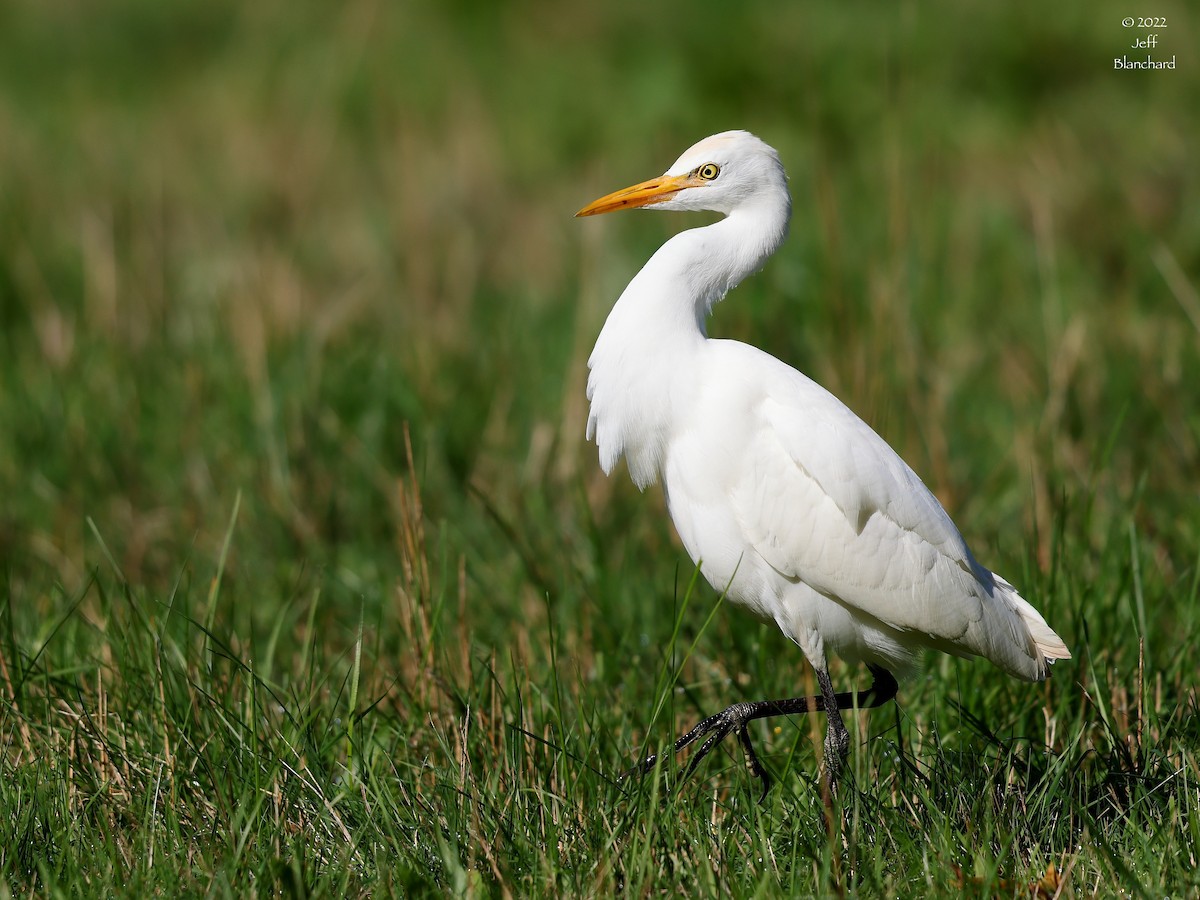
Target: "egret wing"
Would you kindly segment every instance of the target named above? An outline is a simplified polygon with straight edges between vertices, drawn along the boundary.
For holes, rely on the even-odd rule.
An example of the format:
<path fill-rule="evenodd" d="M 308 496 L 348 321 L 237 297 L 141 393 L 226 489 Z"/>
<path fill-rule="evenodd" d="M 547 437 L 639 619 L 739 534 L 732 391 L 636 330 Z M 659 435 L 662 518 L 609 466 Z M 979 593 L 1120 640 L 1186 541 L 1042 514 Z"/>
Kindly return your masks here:
<path fill-rule="evenodd" d="M 920 479 L 878 435 L 833 396 L 794 370 L 786 369 L 786 377 L 773 378 L 761 403 L 744 473 L 733 493 L 736 514 L 751 545 L 773 569 L 898 630 L 921 632 L 944 642 L 960 642 L 984 616 L 982 605 L 995 586 L 992 574 L 976 563 L 952 521 Z"/>

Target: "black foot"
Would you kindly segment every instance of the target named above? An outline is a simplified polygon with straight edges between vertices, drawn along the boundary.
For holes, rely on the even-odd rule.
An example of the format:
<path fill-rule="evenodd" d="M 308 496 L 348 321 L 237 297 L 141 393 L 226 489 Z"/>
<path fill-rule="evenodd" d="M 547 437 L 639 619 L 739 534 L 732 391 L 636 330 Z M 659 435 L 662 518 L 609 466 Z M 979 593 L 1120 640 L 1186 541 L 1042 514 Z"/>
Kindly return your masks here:
<path fill-rule="evenodd" d="M 751 742 L 746 724 L 756 718 L 779 713 L 760 711 L 763 706 L 772 705 L 771 701 L 737 703 L 704 720 L 674 742 L 672 753 L 677 754 L 702 738 L 707 738 L 691 757 L 683 775 L 685 779 L 691 775 L 706 756 L 732 731 L 736 734 L 743 749 L 750 772 L 763 783 L 762 800 L 765 796 L 771 783 L 770 776 L 759 760 Z M 620 776 L 621 781 L 633 775 L 646 774 L 653 770 L 661 756 L 653 754 Z M 790 702 L 802 702 L 808 698 L 798 698 Z"/>
<path fill-rule="evenodd" d="M 841 721 L 836 710 L 854 707 L 855 702 L 862 709 L 878 707 L 895 696 L 898 685 L 889 671 L 871 666 L 874 682 L 866 692 L 833 694 L 831 689 L 826 689 L 829 677 L 822 672 L 817 673 L 823 688 L 823 696 L 736 703 L 699 723 L 674 743 L 672 753 L 677 754 L 702 738 L 706 738 L 690 759 L 682 777 L 688 778 L 708 754 L 731 732 L 737 735 L 752 775 L 761 781 L 763 786 L 760 802 L 764 799 L 772 783 L 770 776 L 755 752 L 747 728 L 748 723 L 755 719 L 825 710 L 830 706 L 839 725 Z M 622 781 L 634 775 L 648 774 L 659 763 L 660 755 L 652 754 L 618 777 Z M 837 758 L 832 771 L 827 768 L 831 788 L 836 792 L 836 779 L 848 746 L 842 740 L 834 753 Z"/>

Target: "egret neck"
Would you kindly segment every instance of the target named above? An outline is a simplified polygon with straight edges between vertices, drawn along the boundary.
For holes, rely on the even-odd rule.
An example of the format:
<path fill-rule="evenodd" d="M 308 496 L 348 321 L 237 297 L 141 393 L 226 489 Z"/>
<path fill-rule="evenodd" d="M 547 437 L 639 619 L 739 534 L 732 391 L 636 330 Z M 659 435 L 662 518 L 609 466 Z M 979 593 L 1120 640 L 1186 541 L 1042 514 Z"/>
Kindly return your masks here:
<path fill-rule="evenodd" d="M 682 232 L 666 242 L 632 280 L 611 311 L 589 358 L 588 398 L 591 402 L 587 438 L 597 440 L 603 470 L 608 474 L 624 453 L 634 482 L 643 490 L 659 478 L 666 440 L 672 426 L 672 412 L 687 409 L 707 333 L 705 320 L 715 304 L 748 276 L 758 271 L 786 238 L 791 210 L 790 198 L 785 190 L 740 207 L 716 223 Z"/>

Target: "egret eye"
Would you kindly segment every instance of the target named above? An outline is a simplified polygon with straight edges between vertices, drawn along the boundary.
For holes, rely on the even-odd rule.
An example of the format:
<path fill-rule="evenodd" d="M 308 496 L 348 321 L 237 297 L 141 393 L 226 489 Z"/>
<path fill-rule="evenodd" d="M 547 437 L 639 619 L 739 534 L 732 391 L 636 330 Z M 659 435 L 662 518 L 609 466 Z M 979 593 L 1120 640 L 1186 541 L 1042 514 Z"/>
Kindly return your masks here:
<path fill-rule="evenodd" d="M 716 178 L 720 172 L 720 167 L 715 164 L 710 163 L 702 166 L 697 170 L 697 174 L 702 180 L 710 181 Z"/>

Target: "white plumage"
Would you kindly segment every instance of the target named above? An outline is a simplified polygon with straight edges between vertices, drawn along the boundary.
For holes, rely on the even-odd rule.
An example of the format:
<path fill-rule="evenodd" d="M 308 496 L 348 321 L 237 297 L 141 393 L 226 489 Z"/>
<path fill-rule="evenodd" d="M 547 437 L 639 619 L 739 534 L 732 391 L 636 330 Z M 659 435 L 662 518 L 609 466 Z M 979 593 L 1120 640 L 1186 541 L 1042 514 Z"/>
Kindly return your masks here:
<path fill-rule="evenodd" d="M 675 526 L 689 554 L 713 586 L 778 627 L 799 646 L 819 676 L 830 717 L 826 771 L 834 787 L 846 740 L 826 673 L 828 653 L 869 664 L 876 673 L 909 674 L 922 648 L 986 657 L 1009 674 L 1032 681 L 1046 677 L 1050 662 L 1071 656 L 1062 641 L 1010 584 L 978 563 L 946 512 L 918 477 L 877 434 L 834 396 L 799 372 L 751 345 L 708 338 L 704 322 L 714 303 L 766 261 L 786 237 L 791 208 L 784 170 L 776 151 L 748 132 L 732 131 L 708 137 L 685 152 L 663 176 L 599 199 L 578 213 L 588 215 L 629 207 L 719 211 L 725 219 L 671 237 L 633 279 L 612 309 L 590 357 L 588 438 L 595 438 L 605 473 L 623 456 L 639 489 L 662 479 Z M 743 735 L 745 718 L 728 725 Z"/>

